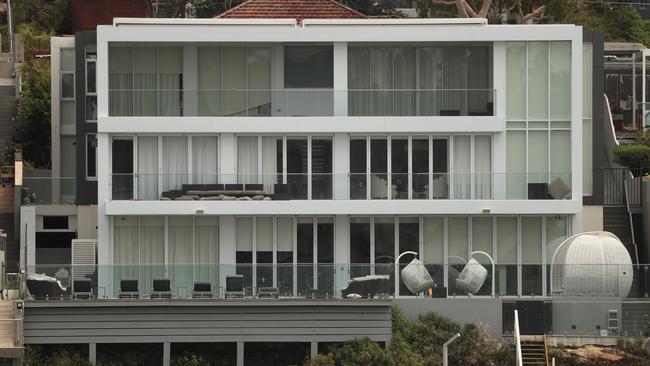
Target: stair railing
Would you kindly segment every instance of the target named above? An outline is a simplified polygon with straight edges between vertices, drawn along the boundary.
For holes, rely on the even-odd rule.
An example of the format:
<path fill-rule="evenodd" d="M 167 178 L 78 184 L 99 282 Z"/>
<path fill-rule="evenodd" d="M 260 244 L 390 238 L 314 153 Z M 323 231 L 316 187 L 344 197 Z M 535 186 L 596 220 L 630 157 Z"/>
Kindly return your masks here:
<path fill-rule="evenodd" d="M 623 187 L 624 193 L 624 200 L 626 209 L 628 216 L 629 225 L 631 237 L 631 242 L 633 246 L 635 252 L 635 256 L 636 264 L 639 265 L 639 261 L 638 250 L 635 238 L 634 227 L 633 219 L 629 201 L 629 194 L 627 185 L 624 181 Z M 631 172 L 627 171 L 623 174 L 631 175 Z M 625 181 L 630 178 L 626 176 Z"/>
<path fill-rule="evenodd" d="M 514 310 L 514 336 L 516 356 L 516 366 L 523 366 L 522 352 L 521 347 L 521 338 L 519 325 L 518 314 L 518 310 Z"/>

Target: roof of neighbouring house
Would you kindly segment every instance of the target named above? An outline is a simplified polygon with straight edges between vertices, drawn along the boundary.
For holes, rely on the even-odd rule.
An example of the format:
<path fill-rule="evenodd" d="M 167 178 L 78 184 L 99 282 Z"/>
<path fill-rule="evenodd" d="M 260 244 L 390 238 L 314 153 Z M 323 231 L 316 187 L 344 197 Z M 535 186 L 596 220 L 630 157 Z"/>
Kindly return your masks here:
<path fill-rule="evenodd" d="M 334 0 L 247 0 L 241 4 L 223 13 L 219 14 L 216 18 L 272 18 L 295 19 L 299 20 L 304 19 L 358 19 L 369 18 L 366 15 L 348 7 Z"/>

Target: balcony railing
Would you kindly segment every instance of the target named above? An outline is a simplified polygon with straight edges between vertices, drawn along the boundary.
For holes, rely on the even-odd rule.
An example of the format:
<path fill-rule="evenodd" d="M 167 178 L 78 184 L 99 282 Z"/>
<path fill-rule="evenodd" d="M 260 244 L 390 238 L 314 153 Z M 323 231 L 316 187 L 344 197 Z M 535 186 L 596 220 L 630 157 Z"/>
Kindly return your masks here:
<path fill-rule="evenodd" d="M 200 200 L 218 201 L 223 200 L 257 200 L 261 201 L 282 200 L 482 200 L 571 199 L 571 173 L 341 173 L 250 173 L 246 174 L 115 174 L 111 176 L 112 200 L 172 200 L 177 201 Z"/>
<path fill-rule="evenodd" d="M 76 177 L 23 177 L 23 183 L 21 197 L 21 203 L 24 205 L 44 205 L 57 204 L 68 205 L 75 204 L 76 200 Z"/>
<path fill-rule="evenodd" d="M 176 89 L 109 89 L 109 116 L 208 116 L 231 117 L 256 116 L 333 116 L 337 115 L 358 116 L 495 116 L 495 89 L 363 89 L 345 90 L 323 89 L 202 89 L 198 90 Z"/>
<path fill-rule="evenodd" d="M 273 264 L 269 263 L 213 264 L 198 264 L 86 265 L 54 264 L 30 266 L 27 270 L 27 297 L 38 300 L 72 299 L 83 291 L 89 299 L 115 299 L 130 291 L 130 298 L 144 299 L 155 298 L 157 293 L 164 291 L 169 299 L 196 299 L 196 292 L 204 292 L 205 298 L 227 298 L 231 295 L 247 298 L 262 298 L 270 292 L 276 297 L 293 298 L 389 298 L 397 296 L 415 296 L 405 285 L 400 274 L 409 261 L 395 265 L 392 258 L 378 257 L 375 264 L 335 264 L 331 263 Z M 553 265 L 496 263 L 493 268 L 490 263 L 468 264 L 463 260 L 452 261 L 456 257 L 450 257 L 449 264 L 424 264 L 434 283 L 431 291 L 425 290 L 424 297 L 457 297 L 478 296 L 514 297 L 581 298 L 589 299 L 608 298 L 647 299 L 650 292 L 650 265 L 614 264 L 577 264 Z M 467 273 L 479 273 L 486 271 L 485 280 L 478 279 L 478 288 L 470 289 Z M 156 288 L 153 282 L 158 279 L 169 280 L 168 288 Z M 127 289 L 124 281 L 131 281 Z M 230 282 L 237 277 L 234 285 Z"/>

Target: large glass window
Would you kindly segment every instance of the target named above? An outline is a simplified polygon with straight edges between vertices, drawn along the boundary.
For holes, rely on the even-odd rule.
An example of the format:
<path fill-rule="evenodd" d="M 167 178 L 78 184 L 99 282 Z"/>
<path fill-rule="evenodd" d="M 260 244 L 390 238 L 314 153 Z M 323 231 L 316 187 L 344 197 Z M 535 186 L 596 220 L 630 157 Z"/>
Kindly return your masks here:
<path fill-rule="evenodd" d="M 85 118 L 87 122 L 97 122 L 97 100 L 96 77 L 96 49 L 86 49 L 86 61 L 85 65 L 86 85 L 85 108 Z"/>
<path fill-rule="evenodd" d="M 324 46 L 284 46 L 284 88 L 333 88 L 333 46 L 322 45 Z"/>
<path fill-rule="evenodd" d="M 448 217 L 448 264 L 449 262 L 448 272 L 449 292 L 454 293 L 461 294 L 456 287 L 456 279 L 457 279 L 468 260 L 469 240 L 469 217 Z"/>
<path fill-rule="evenodd" d="M 350 275 L 351 278 L 367 275 L 371 273 L 369 264 L 371 263 L 370 253 L 371 249 L 370 219 L 366 217 L 350 217 L 350 264 L 351 262 Z"/>
<path fill-rule="evenodd" d="M 419 243 L 420 239 L 419 234 L 419 217 L 399 217 L 399 254 L 409 251 L 419 253 Z M 405 256 L 400 259 L 399 266 L 400 273 L 413 258 L 411 256 Z M 399 291 L 400 295 L 415 295 L 409 291 L 400 279 L 400 287 Z"/>
<path fill-rule="evenodd" d="M 293 218 L 289 217 L 278 217 L 276 220 L 277 265 L 277 286 L 281 294 L 293 294 L 294 274 L 294 267 L 293 263 L 294 257 L 294 231 Z"/>
<path fill-rule="evenodd" d="M 522 277 L 522 295 L 542 295 L 542 275 L 543 271 L 542 260 L 542 217 L 521 217 L 521 241 Z"/>
<path fill-rule="evenodd" d="M 495 259 L 497 265 L 496 286 L 497 290 L 496 293 L 503 295 L 513 296 L 518 294 L 518 223 L 517 217 L 497 217 L 497 255 Z"/>
<path fill-rule="evenodd" d="M 96 174 L 96 168 L 97 160 L 96 155 L 97 143 L 97 139 L 96 134 L 86 134 L 86 179 L 96 179 L 97 175 Z"/>
<path fill-rule="evenodd" d="M 119 139 L 115 138 L 112 143 L 112 200 L 133 199 L 133 175 L 134 171 L 133 158 L 133 139 Z"/>
<path fill-rule="evenodd" d="M 236 273 L 244 277 L 244 287 L 253 287 L 253 273 L 252 269 L 253 257 L 253 218 L 249 217 L 236 217 L 236 265 L 237 263 Z"/>

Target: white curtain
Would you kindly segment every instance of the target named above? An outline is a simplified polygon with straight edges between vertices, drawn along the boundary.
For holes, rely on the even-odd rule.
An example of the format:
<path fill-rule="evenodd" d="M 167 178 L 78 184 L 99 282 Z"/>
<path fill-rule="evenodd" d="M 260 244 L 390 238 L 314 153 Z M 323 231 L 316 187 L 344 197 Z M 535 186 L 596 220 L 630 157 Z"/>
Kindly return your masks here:
<path fill-rule="evenodd" d="M 471 165 L 471 136 L 453 136 L 453 197 L 455 199 L 470 199 Z"/>
<path fill-rule="evenodd" d="M 109 116 L 126 116 L 132 114 L 133 65 L 133 56 L 131 48 L 123 47 L 109 47 Z"/>
<path fill-rule="evenodd" d="M 416 77 L 415 73 L 416 71 L 415 47 L 401 47 L 399 48 L 393 48 L 394 58 L 393 72 L 394 98 L 394 115 L 399 116 L 408 116 L 415 115 L 415 91 L 416 85 L 415 81 Z"/>
<path fill-rule="evenodd" d="M 139 136 L 137 141 L 138 149 L 138 199 L 145 200 L 156 200 L 159 198 L 158 191 L 158 136 Z"/>
<path fill-rule="evenodd" d="M 368 90 L 370 87 L 370 48 L 366 47 L 350 47 L 348 50 L 348 107 L 349 115 L 354 116 L 365 116 L 369 115 L 370 107 L 370 94 Z"/>
<path fill-rule="evenodd" d="M 213 288 L 213 292 L 217 288 L 219 283 L 218 279 L 219 269 L 218 265 L 219 261 L 219 222 L 218 217 L 210 216 L 196 216 L 194 226 L 194 282 L 210 282 Z"/>
<path fill-rule="evenodd" d="M 492 92 L 489 90 L 490 86 L 490 76 L 492 72 L 491 66 L 490 51 L 489 46 L 472 46 L 467 48 L 468 52 L 467 63 L 468 63 L 467 74 L 467 92 L 468 112 L 488 112 L 488 105 L 492 100 Z"/>
<path fill-rule="evenodd" d="M 491 149 L 491 136 L 475 136 L 474 141 L 474 156 L 475 160 L 474 173 L 474 183 L 475 181 L 474 196 L 475 199 L 492 199 Z"/>
<path fill-rule="evenodd" d="M 258 140 L 257 136 L 239 136 L 238 138 L 237 163 L 238 183 L 257 183 L 258 179 Z"/>
<path fill-rule="evenodd" d="M 133 61 L 134 65 L 133 84 L 133 115 L 138 116 L 156 116 L 158 112 L 157 90 L 159 87 L 157 78 L 158 74 L 158 52 L 157 48 L 151 47 L 138 47 L 133 50 L 134 54 Z"/>
<path fill-rule="evenodd" d="M 277 144 L 282 139 L 274 136 L 265 136 L 262 140 L 262 160 L 264 192 L 268 194 L 273 193 L 274 184 L 278 183 L 277 162 Z"/>
<path fill-rule="evenodd" d="M 247 115 L 246 107 L 247 103 L 246 86 L 247 88 L 246 77 L 246 70 L 247 66 L 246 53 L 246 48 L 240 47 L 225 47 L 223 50 L 223 62 L 222 60 L 223 69 L 228 71 L 223 73 L 223 116 L 230 116 Z"/>
<path fill-rule="evenodd" d="M 266 116 L 271 114 L 271 49 L 267 47 L 251 47 L 247 49 L 247 74 L 248 104 L 247 109 L 249 117 L 259 115 Z"/>
<path fill-rule="evenodd" d="M 192 151 L 193 183 L 203 184 L 218 183 L 218 143 L 217 136 L 194 136 L 192 139 Z"/>
<path fill-rule="evenodd" d="M 113 236 L 114 268 L 113 266 L 114 290 L 115 294 L 119 293 L 120 280 L 125 279 L 138 279 L 139 256 L 138 235 L 138 216 L 113 216 Z"/>
<path fill-rule="evenodd" d="M 181 189 L 183 184 L 187 183 L 188 179 L 187 175 L 188 169 L 188 156 L 187 137 L 183 136 L 162 136 L 162 190 L 164 191 Z"/>
<path fill-rule="evenodd" d="M 221 94 L 222 84 L 222 71 L 221 48 L 213 47 L 198 47 L 198 63 L 197 67 L 198 77 L 198 106 L 199 116 L 221 116 L 223 112 L 222 109 L 222 98 Z"/>
<path fill-rule="evenodd" d="M 164 231 L 164 217 L 160 216 L 140 216 L 139 243 L 140 268 L 139 284 L 140 290 L 146 294 L 150 294 L 153 286 L 153 279 L 158 278 L 162 278 L 165 276 L 164 265 L 165 258 Z"/>
<path fill-rule="evenodd" d="M 442 88 L 443 63 L 442 62 L 442 48 L 437 47 L 433 48 L 419 48 L 419 115 L 426 116 L 435 116 L 439 114 L 442 93 L 438 90 Z"/>
<path fill-rule="evenodd" d="M 444 47 L 443 52 L 443 88 L 446 89 L 442 93 L 442 110 L 450 110 L 457 111 L 462 115 L 467 115 L 465 99 L 466 97 L 465 90 L 467 87 L 466 83 L 467 73 L 467 64 L 466 47 L 463 46 L 457 47 Z"/>
<path fill-rule="evenodd" d="M 182 85 L 182 76 L 183 66 L 182 62 L 183 54 L 181 47 L 160 47 L 159 52 L 159 95 L 160 106 L 158 115 L 163 116 L 180 116 L 182 109 L 181 103 Z"/>
<path fill-rule="evenodd" d="M 173 293 L 183 296 L 190 293 L 192 286 L 193 232 L 192 216 L 170 216 L 168 219 L 168 228 L 169 272 L 171 280 Z"/>
<path fill-rule="evenodd" d="M 393 57 L 391 48 L 385 47 L 372 47 L 370 50 L 370 76 L 372 93 L 371 94 L 371 108 L 370 115 L 381 116 L 389 116 L 393 115 L 393 91 L 394 87 L 393 82 Z"/>

